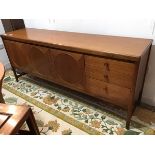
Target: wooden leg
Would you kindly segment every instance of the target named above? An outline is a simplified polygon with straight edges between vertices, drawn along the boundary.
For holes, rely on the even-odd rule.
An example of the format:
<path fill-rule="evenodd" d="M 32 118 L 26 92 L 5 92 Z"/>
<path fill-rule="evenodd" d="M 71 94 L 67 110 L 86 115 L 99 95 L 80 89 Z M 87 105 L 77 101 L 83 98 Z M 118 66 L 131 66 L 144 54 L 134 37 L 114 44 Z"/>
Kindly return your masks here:
<path fill-rule="evenodd" d="M 129 131 L 130 125 L 130 124 L 133 112 L 134 112 L 135 107 L 133 105 L 135 104 L 133 104 L 129 106 L 128 109 L 127 116 L 126 125 L 126 129 L 128 129 Z"/>
<path fill-rule="evenodd" d="M 0 82 L 0 103 L 5 103 L 2 93 L 2 83 L 3 77 Z"/>
<path fill-rule="evenodd" d="M 12 69 L 17 83 L 19 81 L 18 78 L 17 73 L 16 75 L 16 71 L 14 67 L 12 67 Z"/>
<path fill-rule="evenodd" d="M 31 109 L 30 109 L 28 118 L 27 118 L 26 122 L 29 128 L 31 134 L 34 135 L 40 135 L 39 130 L 36 123 L 34 116 Z"/>
<path fill-rule="evenodd" d="M 130 129 L 130 125 L 132 114 L 128 112 L 127 116 L 126 125 L 126 129 L 129 130 Z"/>
<path fill-rule="evenodd" d="M 13 72 L 17 83 L 19 80 L 18 78 L 26 74 L 27 73 L 22 72 L 18 74 L 20 75 L 17 75 L 17 72 L 13 66 L 12 68 Z"/>
<path fill-rule="evenodd" d="M 2 93 L 0 91 L 0 103 L 5 103 Z"/>

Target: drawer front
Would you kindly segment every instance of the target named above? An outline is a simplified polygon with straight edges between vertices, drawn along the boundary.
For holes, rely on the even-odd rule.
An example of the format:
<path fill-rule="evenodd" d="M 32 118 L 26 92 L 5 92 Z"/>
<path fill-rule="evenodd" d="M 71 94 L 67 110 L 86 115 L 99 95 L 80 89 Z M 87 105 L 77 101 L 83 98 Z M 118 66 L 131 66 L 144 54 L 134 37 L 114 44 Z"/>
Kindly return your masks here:
<path fill-rule="evenodd" d="M 94 79 L 103 81 L 109 83 L 128 88 L 133 88 L 134 86 L 135 77 L 136 69 L 136 65 L 133 63 L 124 62 L 115 60 L 102 58 L 91 56 L 85 56 L 85 69 L 86 77 L 92 78 Z"/>
<path fill-rule="evenodd" d="M 114 105 L 118 105 L 124 108 L 127 108 L 129 104 L 130 104 L 132 100 L 132 96 L 133 94 L 132 89 L 130 89 L 122 87 L 112 84 L 107 83 L 99 80 L 88 78 L 85 80 L 87 81 L 86 86 L 87 92 L 92 95 L 98 98 L 109 101 L 110 102 L 116 104 Z"/>

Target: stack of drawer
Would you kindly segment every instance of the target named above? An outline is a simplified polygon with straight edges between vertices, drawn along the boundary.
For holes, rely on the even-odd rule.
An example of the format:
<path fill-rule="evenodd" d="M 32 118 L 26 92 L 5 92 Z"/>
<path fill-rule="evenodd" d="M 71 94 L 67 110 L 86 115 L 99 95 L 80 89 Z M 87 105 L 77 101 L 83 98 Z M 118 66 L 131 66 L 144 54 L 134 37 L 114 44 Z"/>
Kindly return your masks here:
<path fill-rule="evenodd" d="M 127 105 L 131 102 L 134 91 L 134 86 L 136 69 L 136 65 L 133 63 L 126 62 L 115 60 L 103 58 L 92 56 L 85 56 L 85 67 L 86 75 L 87 87 L 87 91 L 92 94 L 99 98 L 104 99 L 105 99 L 114 103 L 114 104 L 118 104 L 124 108 L 127 108 Z"/>

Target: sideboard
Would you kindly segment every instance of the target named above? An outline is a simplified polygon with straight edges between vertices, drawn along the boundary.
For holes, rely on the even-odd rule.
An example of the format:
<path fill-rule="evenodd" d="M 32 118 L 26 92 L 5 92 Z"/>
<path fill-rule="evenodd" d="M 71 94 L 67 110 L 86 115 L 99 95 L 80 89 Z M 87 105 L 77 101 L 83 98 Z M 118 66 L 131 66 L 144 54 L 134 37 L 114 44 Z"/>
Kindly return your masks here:
<path fill-rule="evenodd" d="M 129 129 L 130 121 L 137 102 L 140 102 L 143 88 L 150 51 L 152 43 L 151 39 L 136 38 L 90 34 L 68 32 L 27 28 L 14 31 L 1 35 L 5 47 L 17 82 L 20 75 L 16 75 L 16 70 L 18 70 L 44 79 L 69 88 L 92 96 L 122 108 L 127 111 L 126 128 Z"/>

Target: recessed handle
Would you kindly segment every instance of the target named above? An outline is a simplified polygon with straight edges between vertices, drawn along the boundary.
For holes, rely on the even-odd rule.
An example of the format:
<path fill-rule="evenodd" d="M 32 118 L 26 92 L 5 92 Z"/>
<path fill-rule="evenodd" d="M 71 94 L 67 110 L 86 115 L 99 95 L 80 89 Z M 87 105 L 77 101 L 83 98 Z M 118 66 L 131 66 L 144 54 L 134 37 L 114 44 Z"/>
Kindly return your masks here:
<path fill-rule="evenodd" d="M 107 71 L 110 71 L 109 64 L 108 63 L 104 63 L 104 66 Z"/>
<path fill-rule="evenodd" d="M 108 87 L 106 85 L 104 89 L 106 93 L 107 95 L 108 93 Z"/>
<path fill-rule="evenodd" d="M 109 76 L 108 75 L 104 75 L 104 80 L 105 78 L 106 82 L 109 82 Z"/>

